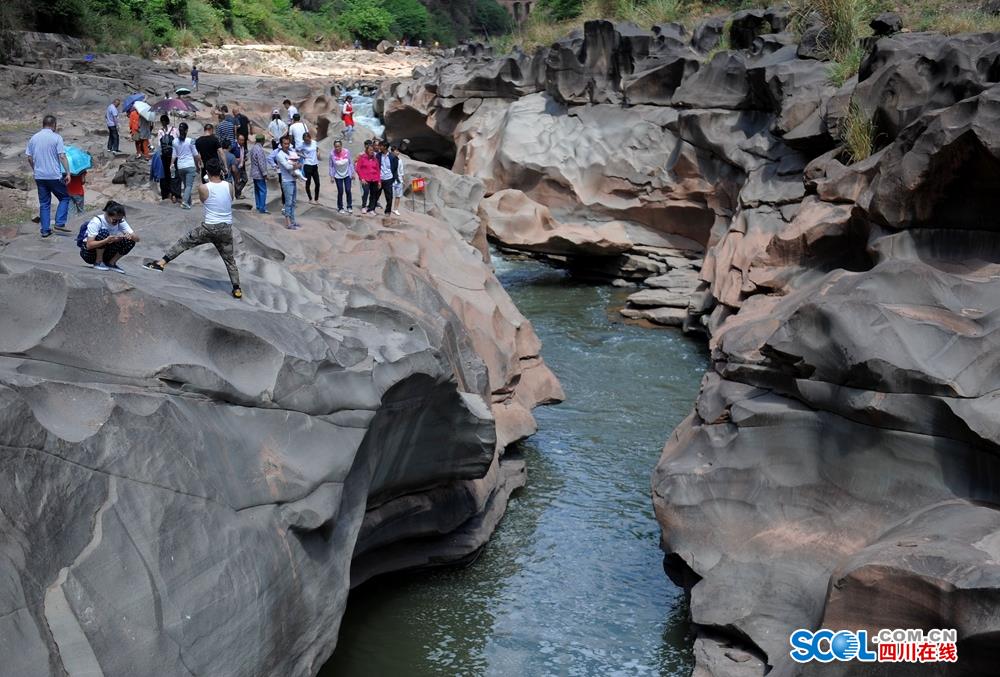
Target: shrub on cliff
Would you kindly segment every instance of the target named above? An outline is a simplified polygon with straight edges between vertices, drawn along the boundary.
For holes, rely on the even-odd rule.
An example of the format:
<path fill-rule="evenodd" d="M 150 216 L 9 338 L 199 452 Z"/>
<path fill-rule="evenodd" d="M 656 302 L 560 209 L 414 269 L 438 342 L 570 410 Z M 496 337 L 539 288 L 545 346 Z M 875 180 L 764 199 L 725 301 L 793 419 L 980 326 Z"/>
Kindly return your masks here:
<path fill-rule="evenodd" d="M 841 84 L 857 72 L 863 57 L 860 47 L 861 38 L 871 34 L 869 23 L 879 8 L 878 0 L 795 0 L 793 4 L 792 27 L 801 33 L 812 25 L 821 25 L 821 31 L 817 39 L 824 56 L 835 63 L 831 70 L 831 80 L 836 84 Z"/>
<path fill-rule="evenodd" d="M 338 18 L 338 25 L 355 37 L 367 42 L 376 42 L 390 36 L 390 31 L 393 21 L 393 16 L 376 0 L 347 0 L 345 11 Z"/>
<path fill-rule="evenodd" d="M 430 38 L 430 15 L 426 8 L 417 0 L 384 0 L 383 8 L 392 15 L 393 20 L 390 29 L 393 35 L 402 38 L 407 38 L 412 41 L 421 40 L 426 40 Z"/>
<path fill-rule="evenodd" d="M 476 0 L 474 18 L 472 28 L 483 35 L 491 36 L 507 34 L 513 29 L 513 20 L 507 11 L 493 0 Z"/>
<path fill-rule="evenodd" d="M 582 11 L 582 0 L 538 0 L 536 8 L 536 12 L 540 12 L 553 21 L 562 21 L 574 18 L 580 15 Z"/>

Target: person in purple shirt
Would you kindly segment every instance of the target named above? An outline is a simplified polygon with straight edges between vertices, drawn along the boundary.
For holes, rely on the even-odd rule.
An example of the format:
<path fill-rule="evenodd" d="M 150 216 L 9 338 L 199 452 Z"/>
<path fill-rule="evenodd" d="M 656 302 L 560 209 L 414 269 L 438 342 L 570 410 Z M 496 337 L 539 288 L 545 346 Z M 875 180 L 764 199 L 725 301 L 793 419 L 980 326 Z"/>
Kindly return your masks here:
<path fill-rule="evenodd" d="M 71 199 L 67 187 L 70 180 L 69 166 L 63 139 L 56 131 L 57 119 L 52 115 L 46 115 L 43 119 L 43 128 L 31 137 L 27 145 L 26 154 L 33 173 L 39 198 L 39 209 L 41 237 L 46 238 L 51 235 L 50 223 L 51 203 L 52 194 L 58 198 L 55 229 L 69 233 L 66 225 Z"/>
<path fill-rule="evenodd" d="M 119 143 L 118 120 L 119 112 L 118 107 L 121 103 L 120 99 L 116 98 L 106 109 L 106 124 L 108 128 L 108 139 L 107 150 L 115 153 L 119 153 Z"/>

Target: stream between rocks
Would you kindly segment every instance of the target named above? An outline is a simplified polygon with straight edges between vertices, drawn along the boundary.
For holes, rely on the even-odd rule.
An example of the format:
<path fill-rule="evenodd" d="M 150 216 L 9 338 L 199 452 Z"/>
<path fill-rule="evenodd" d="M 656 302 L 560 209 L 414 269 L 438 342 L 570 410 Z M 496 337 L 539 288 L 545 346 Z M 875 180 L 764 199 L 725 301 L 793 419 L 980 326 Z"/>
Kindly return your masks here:
<path fill-rule="evenodd" d="M 623 304 L 627 291 L 580 282 L 537 261 L 493 257 L 499 279 L 542 339 L 545 359 L 560 379 L 567 396 L 564 404 L 536 409 L 539 433 L 507 451 L 525 456 L 528 468 L 528 486 L 516 494 L 493 538 L 471 566 L 379 578 L 353 592 L 341 627 L 337 651 L 321 672 L 321 677 L 376 675 L 689 675 L 692 663 L 684 593 L 665 576 L 650 496 L 650 474 L 671 431 L 689 411 L 708 361 L 703 344 L 674 330 L 653 330 L 621 323 L 614 308 Z"/>

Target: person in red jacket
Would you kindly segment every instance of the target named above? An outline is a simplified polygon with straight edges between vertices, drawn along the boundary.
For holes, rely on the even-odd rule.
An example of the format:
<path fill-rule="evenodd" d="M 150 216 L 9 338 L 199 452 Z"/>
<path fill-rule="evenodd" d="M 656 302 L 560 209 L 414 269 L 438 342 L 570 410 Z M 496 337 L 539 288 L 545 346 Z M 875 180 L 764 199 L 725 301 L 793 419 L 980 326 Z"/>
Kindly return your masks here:
<path fill-rule="evenodd" d="M 353 97 L 348 94 L 342 107 L 341 115 L 345 128 L 344 136 L 349 145 L 352 142 L 355 124 L 353 116 L 354 111 L 353 102 Z"/>
<path fill-rule="evenodd" d="M 375 154 L 373 145 L 366 141 L 364 153 L 358 156 L 355 167 L 356 173 L 362 184 L 362 213 L 374 214 L 381 187 L 381 171 L 379 161 Z"/>
<path fill-rule="evenodd" d="M 143 142 L 140 138 L 139 134 L 140 130 L 140 116 L 138 111 L 133 107 L 129 114 L 129 125 L 130 137 L 135 144 L 136 152 L 136 159 L 142 158 L 144 156 L 143 149 Z"/>

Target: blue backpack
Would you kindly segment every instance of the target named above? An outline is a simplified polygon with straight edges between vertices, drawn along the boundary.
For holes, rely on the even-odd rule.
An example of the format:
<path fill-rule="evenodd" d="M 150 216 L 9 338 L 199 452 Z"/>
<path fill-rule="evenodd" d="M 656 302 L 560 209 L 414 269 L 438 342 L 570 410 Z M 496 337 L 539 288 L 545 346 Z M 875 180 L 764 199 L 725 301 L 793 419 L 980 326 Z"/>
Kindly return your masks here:
<path fill-rule="evenodd" d="M 79 227 L 78 234 L 76 240 L 77 247 L 82 249 L 86 247 L 87 231 L 90 221 L 89 219 Z"/>

